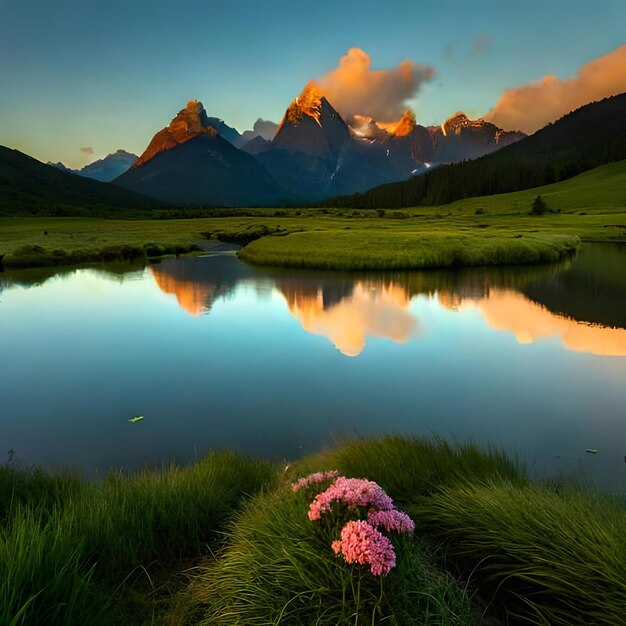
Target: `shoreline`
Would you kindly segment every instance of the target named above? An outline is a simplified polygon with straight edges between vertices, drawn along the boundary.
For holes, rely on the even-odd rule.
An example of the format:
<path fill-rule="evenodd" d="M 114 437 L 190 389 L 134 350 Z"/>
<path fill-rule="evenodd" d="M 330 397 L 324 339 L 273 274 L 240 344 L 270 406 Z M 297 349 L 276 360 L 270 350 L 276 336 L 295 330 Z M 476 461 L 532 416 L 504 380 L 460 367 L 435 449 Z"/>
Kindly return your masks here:
<path fill-rule="evenodd" d="M 609 625 L 619 622 L 626 607 L 623 525 L 626 521 L 625 499 L 585 490 L 560 475 L 551 480 L 533 481 L 505 453 L 471 444 L 405 436 L 389 435 L 343 442 L 285 465 L 224 452 L 211 452 L 187 465 L 169 465 L 127 473 L 115 472 L 96 484 L 69 470 L 56 475 L 10 461 L 0 467 L 0 574 L 6 583 L 0 590 L 0 622 L 15 623 L 16 614 L 26 623 L 144 624 L 150 615 L 159 617 L 159 623 L 196 624 L 274 623 L 289 603 L 298 623 L 344 623 L 344 615 L 406 616 L 407 624 L 421 624 L 426 616 L 446 617 L 445 623 L 463 625 L 478 611 L 496 623 L 506 623 L 507 614 L 543 615 L 550 623 L 568 625 L 580 620 Z M 324 537 L 334 538 L 333 525 L 320 526 L 306 518 L 308 506 L 316 491 L 294 492 L 292 485 L 308 474 L 334 470 L 344 476 L 375 481 L 416 524 L 413 538 L 392 538 L 398 559 L 396 570 L 378 580 L 359 565 L 342 564 L 333 553 Z"/>

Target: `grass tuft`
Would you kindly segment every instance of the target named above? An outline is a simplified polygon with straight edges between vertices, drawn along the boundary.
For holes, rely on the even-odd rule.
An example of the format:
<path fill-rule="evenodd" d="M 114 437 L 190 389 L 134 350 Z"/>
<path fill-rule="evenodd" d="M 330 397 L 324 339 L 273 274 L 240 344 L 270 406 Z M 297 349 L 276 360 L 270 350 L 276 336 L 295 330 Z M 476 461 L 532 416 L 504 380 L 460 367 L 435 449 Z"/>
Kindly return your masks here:
<path fill-rule="evenodd" d="M 349 565 L 334 555 L 328 542 L 307 517 L 309 498 L 303 493 L 293 494 L 289 488 L 284 487 L 269 494 L 263 494 L 250 503 L 234 522 L 227 547 L 218 560 L 208 562 L 200 568 L 187 594 L 188 623 L 229 625 L 312 624 L 325 625 L 348 624 L 411 624 L 464 625 L 470 622 L 470 608 L 467 596 L 451 577 L 437 567 L 435 558 L 423 541 L 404 537 L 396 539 L 397 565 L 386 577 L 375 577 L 359 566 Z"/>
<path fill-rule="evenodd" d="M 153 470 L 147 469 L 135 475 L 112 474 L 101 484 L 82 483 L 78 488 L 74 479 L 51 478 L 34 471 L 24 477 L 14 471 L 12 487 L 6 471 L 3 486 L 4 502 L 12 489 L 23 503 L 11 500 L 4 523 L 0 523 L 0 624 L 9 623 L 19 614 L 20 624 L 92 624 L 107 623 L 111 601 L 121 601 L 124 584 L 143 568 L 202 554 L 210 546 L 216 547 L 227 522 L 242 500 L 274 482 L 275 474 L 271 464 L 243 458 L 228 452 L 209 454 L 206 458 L 187 467 L 172 466 Z"/>
<path fill-rule="evenodd" d="M 484 484 L 462 484 L 445 487 L 433 495 L 426 506 L 413 508 L 410 512 L 423 523 L 429 536 L 445 545 L 448 557 L 470 576 L 472 584 L 480 589 L 484 597 L 494 594 L 496 599 L 507 607 L 510 615 L 536 623 L 563 625 L 579 624 L 610 625 L 622 623 L 626 612 L 626 512 L 623 506 L 610 499 L 573 492 L 558 495 L 538 486 L 529 485 L 521 487 L 506 483 L 489 482 Z"/>
<path fill-rule="evenodd" d="M 413 504 L 443 487 L 460 481 L 481 482 L 497 478 L 521 486 L 529 483 L 525 475 L 502 451 L 494 449 L 487 451 L 470 442 L 454 445 L 437 438 L 430 440 L 402 435 L 391 435 L 380 438 L 363 438 L 340 445 L 299 461 L 289 471 L 294 476 L 322 470 L 335 469 L 350 476 L 366 477 L 379 483 L 403 507 Z"/>

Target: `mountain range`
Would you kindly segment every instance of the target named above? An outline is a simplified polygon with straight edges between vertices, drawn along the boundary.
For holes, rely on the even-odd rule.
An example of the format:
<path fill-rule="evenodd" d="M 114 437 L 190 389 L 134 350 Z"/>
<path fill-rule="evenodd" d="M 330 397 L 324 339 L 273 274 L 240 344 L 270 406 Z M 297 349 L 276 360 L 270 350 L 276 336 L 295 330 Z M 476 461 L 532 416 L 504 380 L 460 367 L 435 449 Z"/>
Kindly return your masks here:
<path fill-rule="evenodd" d="M 137 160 L 138 156 L 120 149 L 103 158 L 89 164 L 78 170 L 67 168 L 62 162 L 53 163 L 49 162 L 48 164 L 68 173 L 75 174 L 103 182 L 111 182 L 130 168 Z"/>
<path fill-rule="evenodd" d="M 158 200 L 183 204 L 200 204 L 216 206 L 277 205 L 310 204 L 338 195 L 364 191 L 376 185 L 403 180 L 436 165 L 482 156 L 523 138 L 522 133 L 504 131 L 482 120 L 469 120 L 464 114 L 457 114 L 440 126 L 427 128 L 417 124 L 412 113 L 408 112 L 394 124 L 380 124 L 370 118 L 358 116 L 348 124 L 315 86 L 310 84 L 289 106 L 271 141 L 261 134 L 245 137 L 216 117 L 209 117 L 200 101 L 193 100 L 173 118 L 169 125 L 155 135 L 144 152 L 130 169 L 116 179 L 115 184 Z"/>
<path fill-rule="evenodd" d="M 151 199 L 135 194 L 115 185 L 94 180 L 58 169 L 45 164 L 19 151 L 0 146 L 0 215 L 72 215 L 100 213 L 105 209 L 114 213 L 119 210 L 140 209 L 152 209 L 161 204 Z"/>
<path fill-rule="evenodd" d="M 442 166 L 406 181 L 380 186 L 365 193 L 332 199 L 326 204 L 341 207 L 397 208 L 412 206 L 446 204 L 460 199 L 516 191 L 558 182 L 604 164 L 626 159 L 626 92 L 581 107 L 524 139 L 481 158 Z"/>
<path fill-rule="evenodd" d="M 347 123 L 315 87 L 310 85 L 289 106 L 279 126 L 258 119 L 254 130 L 241 134 L 216 117 L 209 117 L 199 101 L 190 101 L 165 128 L 155 134 L 140 158 L 120 150 L 78 172 L 113 172 L 115 167 L 128 168 L 111 183 L 102 183 L 57 167 L 50 167 L 15 150 L 0 147 L 0 214 L 71 215 L 114 212 L 123 209 L 167 208 L 166 204 L 228 207 L 321 205 L 325 206 L 379 208 L 440 204 L 463 198 L 524 189 L 559 181 L 608 162 L 626 159 L 626 93 L 587 105 L 527 137 L 520 133 L 503 131 L 490 123 L 458 113 L 439 126 L 421 127 L 409 111 L 394 123 L 381 123 L 367 117 L 355 115 Z"/>

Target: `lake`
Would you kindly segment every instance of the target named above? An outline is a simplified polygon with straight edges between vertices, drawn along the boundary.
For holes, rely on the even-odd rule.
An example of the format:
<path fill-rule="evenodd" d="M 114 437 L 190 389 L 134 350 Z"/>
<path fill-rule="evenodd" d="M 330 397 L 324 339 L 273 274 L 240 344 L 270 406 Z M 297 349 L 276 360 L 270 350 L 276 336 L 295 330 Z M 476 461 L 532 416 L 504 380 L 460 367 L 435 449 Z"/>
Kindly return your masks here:
<path fill-rule="evenodd" d="M 356 274 L 253 268 L 241 263 L 227 246 L 219 246 L 205 256 L 165 260 L 147 267 L 97 267 L 66 270 L 34 270 L 0 274 L 0 455 L 11 453 L 22 462 L 47 467 L 76 466 L 89 476 L 103 475 L 110 467 L 132 468 L 174 460 L 184 463 L 210 449 L 227 448 L 275 459 L 299 457 L 342 438 L 383 433 L 410 433 L 503 447 L 540 479 L 562 473 L 593 482 L 606 490 L 626 491 L 626 245 L 587 244 L 577 258 L 553 266 Z M 139 414 L 146 418 L 133 424 L 128 419 Z"/>

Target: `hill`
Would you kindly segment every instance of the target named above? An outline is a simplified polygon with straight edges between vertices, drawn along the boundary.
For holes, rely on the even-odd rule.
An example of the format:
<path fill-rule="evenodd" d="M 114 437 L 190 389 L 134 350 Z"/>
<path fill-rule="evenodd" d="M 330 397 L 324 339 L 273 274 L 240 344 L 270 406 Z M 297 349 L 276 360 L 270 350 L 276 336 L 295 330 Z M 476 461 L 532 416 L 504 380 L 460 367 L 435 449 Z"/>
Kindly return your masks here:
<path fill-rule="evenodd" d="M 568 179 L 580 173 L 610 162 L 626 159 L 626 94 L 621 94 L 580 108 L 534 134 L 487 156 L 478 159 L 440 167 L 406 181 L 376 187 L 363 194 L 340 197 L 327 201 L 326 206 L 361 208 L 396 208 L 423 205 L 441 205 L 465 198 L 490 195 L 532 188 Z"/>
<path fill-rule="evenodd" d="M 152 200 L 110 184 L 101 182 L 66 172 L 55 167 L 44 164 L 18 151 L 0 145 L 0 215 L 7 216 L 34 215 L 94 215 L 109 212 L 115 212 L 119 209 L 134 209 L 145 210 L 155 208 L 160 205 Z"/>

